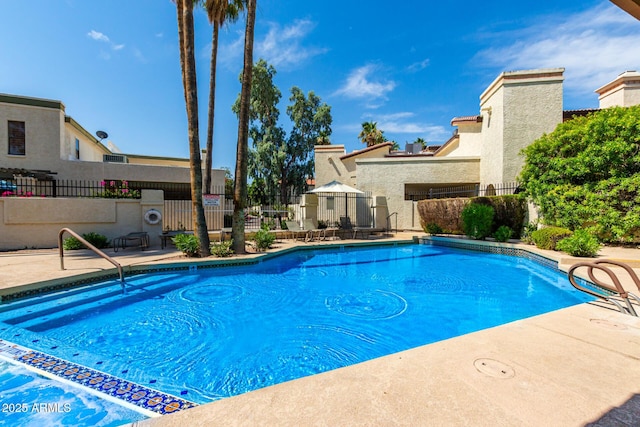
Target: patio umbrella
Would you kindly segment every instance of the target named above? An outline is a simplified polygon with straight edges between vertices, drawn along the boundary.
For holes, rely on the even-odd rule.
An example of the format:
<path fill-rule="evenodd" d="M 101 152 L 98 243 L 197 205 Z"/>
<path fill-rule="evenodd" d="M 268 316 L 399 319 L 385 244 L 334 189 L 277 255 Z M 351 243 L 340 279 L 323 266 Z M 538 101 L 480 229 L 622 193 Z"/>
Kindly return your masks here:
<path fill-rule="evenodd" d="M 353 193 L 364 194 L 364 192 L 355 188 L 349 186 L 335 180 L 331 182 L 322 186 L 309 191 L 309 193 Z"/>
<path fill-rule="evenodd" d="M 334 180 L 329 183 L 309 191 L 309 193 L 345 193 L 345 216 L 348 217 L 348 198 L 347 194 L 364 194 L 364 192 L 355 188 L 349 186 L 338 181 Z"/>

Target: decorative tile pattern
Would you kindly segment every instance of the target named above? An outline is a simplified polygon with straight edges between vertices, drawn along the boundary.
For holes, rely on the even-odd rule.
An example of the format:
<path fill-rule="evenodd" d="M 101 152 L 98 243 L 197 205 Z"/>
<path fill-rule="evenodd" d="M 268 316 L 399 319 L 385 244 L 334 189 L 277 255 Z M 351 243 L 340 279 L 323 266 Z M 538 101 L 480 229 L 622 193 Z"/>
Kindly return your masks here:
<path fill-rule="evenodd" d="M 13 359 L 13 360 L 88 388 L 100 393 L 123 401 L 138 408 L 145 413 L 163 415 L 197 406 L 197 404 L 123 379 L 37 351 L 32 350 L 0 339 L 0 355 Z"/>
<path fill-rule="evenodd" d="M 498 244 L 494 244 L 487 242 L 480 244 L 474 243 L 470 241 L 451 239 L 438 239 L 422 238 L 421 243 L 429 245 L 451 247 L 461 249 L 498 254 L 505 255 L 514 256 L 530 260 L 559 272 L 561 271 L 558 267 L 557 261 L 545 257 L 541 255 L 530 252 L 524 249 Z"/>

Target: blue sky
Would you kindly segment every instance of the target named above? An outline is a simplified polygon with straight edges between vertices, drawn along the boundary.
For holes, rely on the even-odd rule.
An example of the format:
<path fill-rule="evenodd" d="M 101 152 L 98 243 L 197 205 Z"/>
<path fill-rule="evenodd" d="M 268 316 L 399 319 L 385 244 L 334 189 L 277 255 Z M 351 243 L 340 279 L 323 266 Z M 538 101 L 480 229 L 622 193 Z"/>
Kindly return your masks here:
<path fill-rule="evenodd" d="M 278 70 L 274 81 L 283 94 L 280 118 L 284 118 L 291 86 L 297 86 L 305 92 L 312 91 L 333 108 L 332 143 L 345 145 L 348 151 L 365 147 L 357 138 L 363 121 L 376 121 L 387 137 L 403 145 L 420 137 L 434 146 L 447 140 L 453 130 L 449 123 L 452 117 L 479 114 L 479 95 L 500 72 L 521 69 L 565 67 L 564 109 L 594 108 L 599 104 L 594 90 L 626 70 L 640 70 L 640 22 L 605 0 L 513 2 L 508 0 L 439 2 L 411 0 L 401 9 L 380 0 L 366 2 L 344 1 L 258 0 L 254 59 L 264 58 Z M 0 0 L 3 22 L 0 33 L 0 92 L 63 101 L 67 113 L 93 134 L 102 129 L 124 153 L 188 158 L 187 124 L 178 57 L 175 5 L 169 0 Z M 234 169 L 238 124 L 230 108 L 240 90 L 244 25 L 241 20 L 221 30 L 213 165 Z M 195 13 L 201 147 L 205 145 L 211 28 L 203 12 Z"/>

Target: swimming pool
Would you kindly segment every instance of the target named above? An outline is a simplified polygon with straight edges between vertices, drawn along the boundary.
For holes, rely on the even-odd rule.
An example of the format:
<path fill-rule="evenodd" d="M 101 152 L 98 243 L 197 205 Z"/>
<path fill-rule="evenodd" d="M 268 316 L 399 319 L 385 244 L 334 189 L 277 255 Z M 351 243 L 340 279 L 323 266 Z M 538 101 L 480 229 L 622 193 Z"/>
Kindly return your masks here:
<path fill-rule="evenodd" d="M 128 293 L 122 296 L 119 283 L 114 280 L 85 288 L 4 305 L 0 311 L 0 337 L 7 340 L 198 403 L 203 403 L 370 359 L 588 301 L 589 297 L 574 290 L 564 275 L 528 259 L 435 246 L 415 244 L 380 247 L 302 250 L 246 266 L 168 271 L 127 278 Z"/>

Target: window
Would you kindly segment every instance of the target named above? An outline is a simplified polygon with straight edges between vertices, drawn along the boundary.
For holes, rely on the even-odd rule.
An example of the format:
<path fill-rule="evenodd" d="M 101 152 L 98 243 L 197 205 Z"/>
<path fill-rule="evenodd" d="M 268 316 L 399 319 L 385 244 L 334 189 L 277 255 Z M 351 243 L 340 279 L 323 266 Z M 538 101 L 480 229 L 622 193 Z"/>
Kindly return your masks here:
<path fill-rule="evenodd" d="M 80 142 L 78 138 L 75 138 L 75 157 L 78 161 L 80 158 Z"/>
<path fill-rule="evenodd" d="M 8 155 L 25 155 L 26 153 L 25 122 L 21 121 L 8 121 Z"/>

